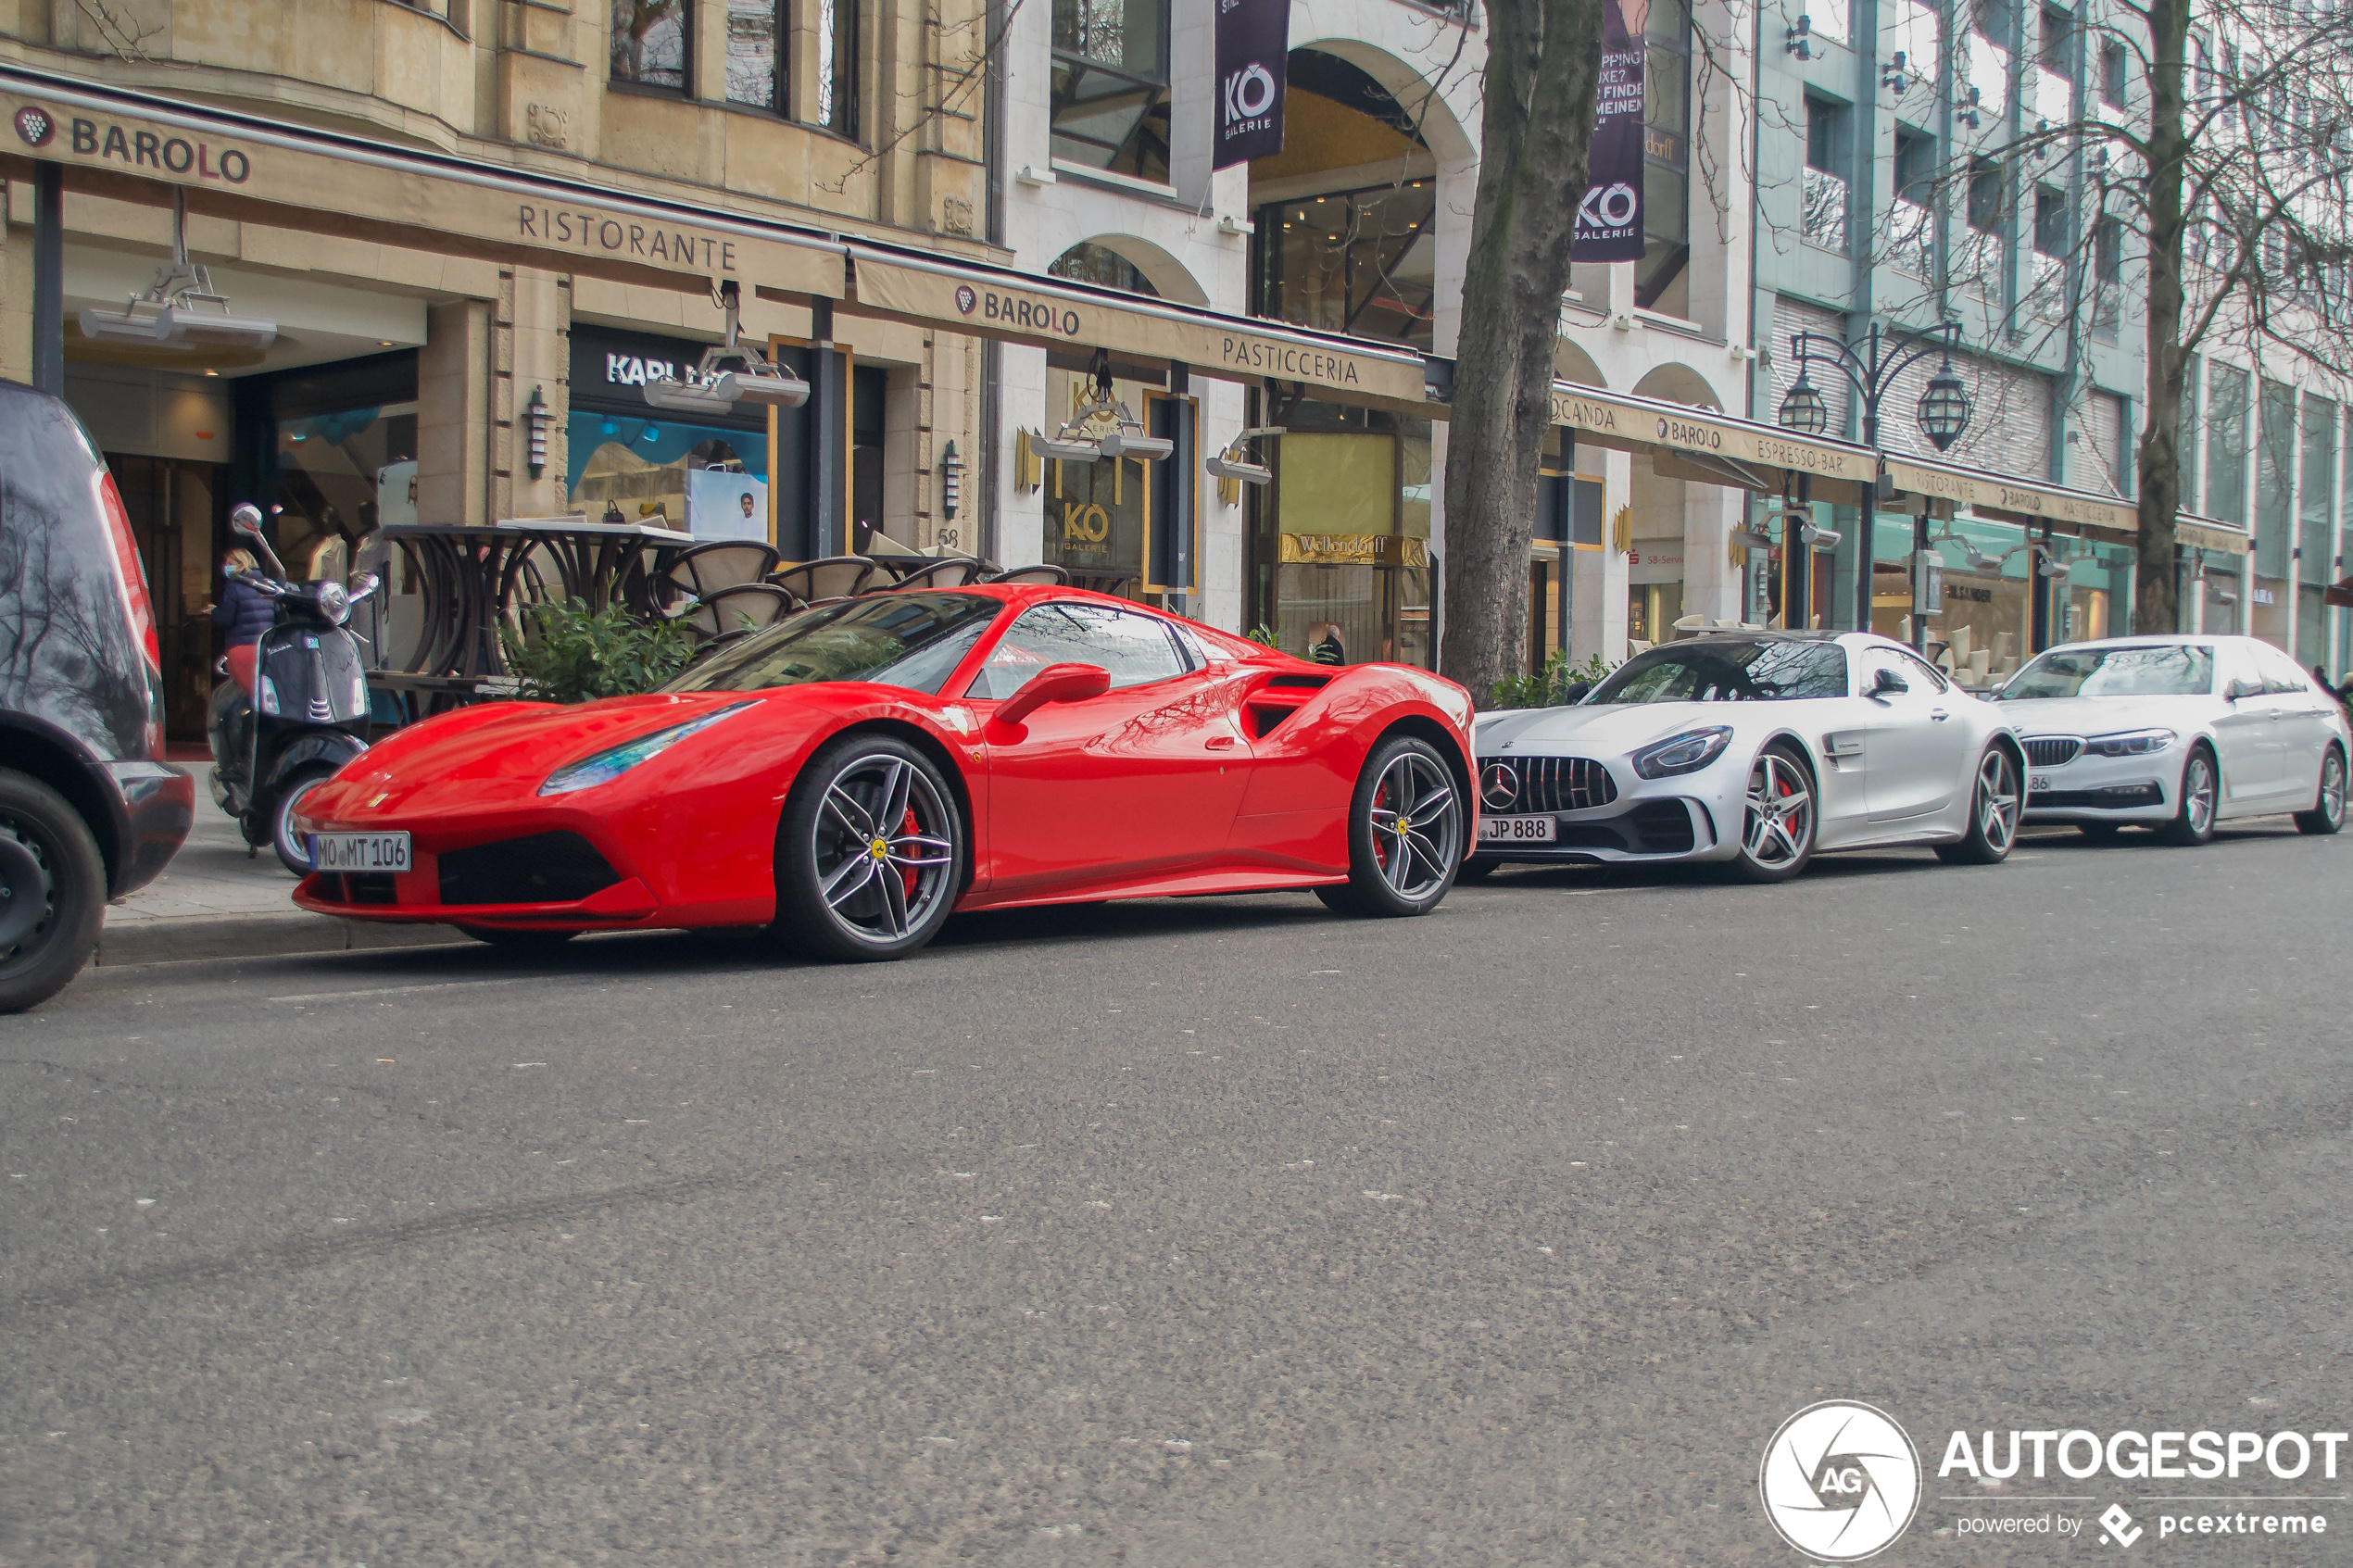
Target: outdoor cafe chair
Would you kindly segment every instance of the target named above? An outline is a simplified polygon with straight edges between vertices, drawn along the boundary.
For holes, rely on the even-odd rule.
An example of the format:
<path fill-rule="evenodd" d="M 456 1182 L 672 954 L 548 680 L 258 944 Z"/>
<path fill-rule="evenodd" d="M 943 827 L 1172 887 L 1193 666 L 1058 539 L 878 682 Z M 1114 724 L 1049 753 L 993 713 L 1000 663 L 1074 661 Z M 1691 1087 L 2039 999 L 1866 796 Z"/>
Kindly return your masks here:
<path fill-rule="evenodd" d="M 805 601 L 841 597 L 860 593 L 881 571 L 876 562 L 861 556 L 841 556 L 815 560 L 774 573 L 769 582 Z"/>
<path fill-rule="evenodd" d="M 757 541 L 720 540 L 695 545 L 682 553 L 665 574 L 674 586 L 698 597 L 706 597 L 722 589 L 760 583 L 774 571 L 779 558 L 775 547 Z"/>
<path fill-rule="evenodd" d="M 987 583 L 1001 584 L 1061 584 L 1070 582 L 1070 574 L 1063 567 L 1051 563 L 1007 570 L 979 580 Z"/>
<path fill-rule="evenodd" d="M 714 637 L 769 626 L 799 607 L 799 600 L 785 590 L 767 583 L 750 583 L 721 588 L 702 598 L 685 618 L 696 628 Z"/>
<path fill-rule="evenodd" d="M 950 588 L 962 586 L 980 580 L 984 571 L 982 562 L 969 558 L 946 558 L 933 564 L 913 570 L 891 583 L 875 583 L 862 591 L 870 593 L 891 589 Z"/>

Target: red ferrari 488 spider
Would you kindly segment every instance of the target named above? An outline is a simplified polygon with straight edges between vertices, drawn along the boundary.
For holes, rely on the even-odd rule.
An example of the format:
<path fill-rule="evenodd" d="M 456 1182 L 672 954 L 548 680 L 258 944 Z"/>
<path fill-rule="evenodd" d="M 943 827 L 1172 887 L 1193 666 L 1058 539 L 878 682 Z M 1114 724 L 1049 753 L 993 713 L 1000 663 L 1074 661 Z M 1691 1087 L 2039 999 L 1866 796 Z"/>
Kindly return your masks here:
<path fill-rule="evenodd" d="M 294 895 L 303 908 L 368 920 L 448 922 L 493 943 L 553 943 L 589 930 L 765 925 L 804 950 L 849 960 L 900 957 L 931 940 L 951 911 L 1129 897 L 1311 887 L 1337 911 L 1410 916 L 1432 909 L 1450 888 L 1475 826 L 1469 695 L 1453 683 L 1403 665 L 1317 666 L 1132 603 L 1061 586 L 985 586 L 873 594 L 809 609 L 714 651 L 661 692 L 569 707 L 523 703 L 467 708 L 396 733 L 315 790 L 299 809 L 314 870 Z"/>

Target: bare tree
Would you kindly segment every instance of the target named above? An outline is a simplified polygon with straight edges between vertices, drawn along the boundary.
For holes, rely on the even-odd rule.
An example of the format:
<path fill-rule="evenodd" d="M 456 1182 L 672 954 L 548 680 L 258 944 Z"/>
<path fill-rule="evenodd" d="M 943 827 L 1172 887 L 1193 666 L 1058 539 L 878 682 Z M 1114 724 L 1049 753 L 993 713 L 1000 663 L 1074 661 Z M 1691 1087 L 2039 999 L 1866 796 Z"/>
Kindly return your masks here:
<path fill-rule="evenodd" d="M 2353 245 L 2346 218 L 2353 199 L 2353 8 L 2303 0 L 2117 0 L 2108 16 L 2069 39 L 2024 34 L 2009 93 L 2032 88 L 2047 67 L 2071 94 L 2072 113 L 2021 115 L 2020 134 L 1956 154 L 1899 195 L 1870 238 L 1880 255 L 1937 252 L 1920 303 L 1942 318 L 1973 293 L 2011 347 L 2059 350 L 2062 401 L 2081 398 L 2085 343 L 2120 337 L 2129 301 L 2139 300 L 2145 352 L 2144 423 L 2134 449 L 2138 529 L 2134 630 L 2167 633 L 2178 628 L 2176 516 L 2185 506 L 2183 445 L 2185 378 L 2194 355 L 2230 346 L 2258 366 L 2297 360 L 2329 377 L 2353 377 Z M 1983 112 L 1957 64 L 1969 41 L 1945 40 L 1944 91 L 1965 122 Z M 2026 268 L 2013 270 L 2004 236 L 2022 241 Z"/>
<path fill-rule="evenodd" d="M 1550 419 L 1561 299 L 1568 284 L 1573 226 L 1585 189 L 1599 79 L 1604 0 L 1489 0 L 1479 164 L 1465 283 L 1445 478 L 1447 550 L 1441 668 L 1481 697 L 1524 665 L 1527 627 L 1524 586 L 1536 508 L 1539 462 Z"/>

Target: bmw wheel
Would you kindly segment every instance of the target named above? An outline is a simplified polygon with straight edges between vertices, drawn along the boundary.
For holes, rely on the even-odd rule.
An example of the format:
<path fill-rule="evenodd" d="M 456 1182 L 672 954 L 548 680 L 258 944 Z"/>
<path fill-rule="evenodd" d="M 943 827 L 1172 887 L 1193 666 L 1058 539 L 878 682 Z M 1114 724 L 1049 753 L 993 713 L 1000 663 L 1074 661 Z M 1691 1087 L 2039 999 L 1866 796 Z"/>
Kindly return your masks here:
<path fill-rule="evenodd" d="M 2005 859 L 2013 847 L 2022 805 L 2017 764 L 2007 750 L 1998 744 L 1988 747 L 1981 759 L 1972 789 L 1969 827 L 1959 843 L 1939 845 L 1934 847 L 1939 859 L 1950 863 L 1994 865 Z"/>
<path fill-rule="evenodd" d="M 1787 743 L 1778 743 L 1763 749 L 1752 764 L 1743 813 L 1740 851 L 1730 863 L 1735 876 L 1756 884 L 1780 882 L 1798 876 L 1809 859 L 1816 839 L 1817 809 L 1812 777 L 1802 759 Z"/>
<path fill-rule="evenodd" d="M 2298 831 L 2309 834 L 2334 834 L 2343 829 L 2347 809 L 2347 761 L 2343 752 L 2333 746 L 2324 757 L 2314 809 L 2296 814 L 2294 819 Z"/>
<path fill-rule="evenodd" d="M 97 943 L 107 894 L 105 865 L 94 838 L 81 815 L 50 786 L 14 770 L 0 769 L 0 1012 L 18 1012 L 39 1004 L 64 987 L 88 960 Z"/>
<path fill-rule="evenodd" d="M 1402 917 L 1426 914 L 1436 908 L 1453 884 L 1463 858 L 1466 808 L 1453 771 L 1434 746 L 1411 735 L 1392 734 L 1375 747 L 1360 775 L 1349 809 L 1350 881 L 1315 889 L 1319 899 L 1337 912 L 1367 917 Z"/>
<path fill-rule="evenodd" d="M 2220 792 L 2219 774 L 2213 754 L 2202 743 L 2193 748 L 2185 763 L 2179 791 L 2179 803 L 2176 817 L 2158 831 L 2162 841 L 2177 847 L 2194 847 L 2209 841 L 2214 834 Z"/>
<path fill-rule="evenodd" d="M 849 962 L 900 958 L 927 945 L 945 922 L 964 881 L 969 849 L 951 786 L 934 763 L 914 746 L 887 735 L 867 734 L 849 735 L 813 759 L 786 809 L 778 843 L 778 936 L 818 956 Z"/>

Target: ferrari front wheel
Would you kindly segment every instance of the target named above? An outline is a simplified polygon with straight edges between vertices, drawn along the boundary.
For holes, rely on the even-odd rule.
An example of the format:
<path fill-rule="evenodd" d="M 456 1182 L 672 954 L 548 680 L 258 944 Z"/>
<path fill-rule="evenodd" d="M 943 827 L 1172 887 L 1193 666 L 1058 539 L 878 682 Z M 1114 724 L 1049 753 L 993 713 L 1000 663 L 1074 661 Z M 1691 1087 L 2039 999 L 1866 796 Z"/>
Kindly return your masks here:
<path fill-rule="evenodd" d="M 1439 752 L 1424 740 L 1395 734 L 1377 746 L 1361 773 L 1349 810 L 1350 878 L 1347 884 L 1315 888 L 1316 897 L 1337 912 L 1371 917 L 1419 916 L 1436 908 L 1453 884 L 1463 857 L 1466 811 L 1454 776 Z"/>
<path fill-rule="evenodd" d="M 854 734 L 828 747 L 809 764 L 784 813 L 777 855 L 779 937 L 817 956 L 846 961 L 871 961 L 901 957 L 927 945 L 946 921 L 963 881 L 967 841 L 952 791 L 937 766 L 915 746 L 884 734 Z"/>

